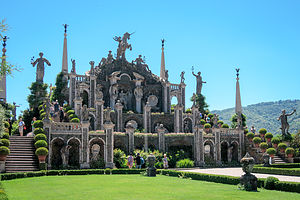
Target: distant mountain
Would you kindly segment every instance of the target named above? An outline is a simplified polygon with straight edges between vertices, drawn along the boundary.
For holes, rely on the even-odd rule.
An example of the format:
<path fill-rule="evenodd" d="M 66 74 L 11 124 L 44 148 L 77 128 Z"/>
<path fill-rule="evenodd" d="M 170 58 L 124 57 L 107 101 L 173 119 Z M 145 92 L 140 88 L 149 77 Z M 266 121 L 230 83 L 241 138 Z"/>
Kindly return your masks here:
<path fill-rule="evenodd" d="M 270 102 L 266 102 L 250 105 L 243 107 L 243 112 L 247 117 L 247 125 L 249 129 L 254 124 L 257 132 L 261 128 L 266 128 L 269 133 L 277 134 L 281 132 L 280 128 L 281 126 L 280 121 L 277 121 L 277 119 L 280 115 L 282 110 L 285 109 L 289 113 L 295 109 L 298 111 L 290 117 L 288 117 L 288 121 L 290 125 L 290 133 L 296 133 L 300 128 L 300 100 L 283 100 L 285 101 Z M 215 113 L 219 115 L 220 120 L 222 120 L 230 125 L 230 121 L 231 117 L 234 113 L 234 108 L 230 108 L 228 109 L 211 111 L 211 113 Z"/>

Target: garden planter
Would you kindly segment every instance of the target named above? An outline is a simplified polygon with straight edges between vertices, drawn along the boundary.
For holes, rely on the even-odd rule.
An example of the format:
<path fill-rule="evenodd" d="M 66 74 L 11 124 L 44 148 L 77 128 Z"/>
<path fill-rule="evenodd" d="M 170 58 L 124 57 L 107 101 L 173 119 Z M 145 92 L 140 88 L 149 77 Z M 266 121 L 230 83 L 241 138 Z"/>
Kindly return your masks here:
<path fill-rule="evenodd" d="M 261 149 L 262 153 L 265 153 L 266 151 L 266 149 Z"/>
<path fill-rule="evenodd" d="M 248 138 L 249 142 L 252 142 L 253 140 L 253 138 Z"/>
<path fill-rule="evenodd" d="M 288 158 L 293 158 L 293 154 L 288 154 L 288 156 L 287 154 Z"/>
<path fill-rule="evenodd" d="M 273 147 L 276 148 L 278 147 L 278 144 L 273 144 Z"/>
<path fill-rule="evenodd" d="M 268 155 L 272 158 L 274 158 L 274 154 L 272 154 Z"/>
<path fill-rule="evenodd" d="M 211 132 L 210 131 L 210 128 L 206 128 L 205 131 L 207 133 Z"/>
<path fill-rule="evenodd" d="M 7 155 L 0 155 L 0 161 L 6 161 Z"/>
<path fill-rule="evenodd" d="M 255 146 L 257 149 L 259 147 L 259 143 L 256 143 Z"/>
<path fill-rule="evenodd" d="M 280 149 L 280 153 L 285 153 L 285 149 Z"/>
<path fill-rule="evenodd" d="M 271 138 L 267 138 L 267 141 L 268 143 L 271 142 Z"/>
<path fill-rule="evenodd" d="M 39 163 L 45 163 L 46 155 L 39 155 L 39 157 L 38 155 Z"/>

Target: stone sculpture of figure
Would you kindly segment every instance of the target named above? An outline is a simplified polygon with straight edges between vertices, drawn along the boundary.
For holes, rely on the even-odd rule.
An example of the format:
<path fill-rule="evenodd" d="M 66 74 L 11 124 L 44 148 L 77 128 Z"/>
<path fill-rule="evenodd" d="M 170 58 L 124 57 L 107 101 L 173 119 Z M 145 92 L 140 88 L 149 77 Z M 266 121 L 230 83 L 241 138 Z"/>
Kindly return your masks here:
<path fill-rule="evenodd" d="M 213 121 L 213 126 L 216 128 L 220 127 L 218 125 L 218 119 L 219 121 L 218 116 L 217 114 L 214 114 Z"/>
<path fill-rule="evenodd" d="M 169 75 L 168 74 L 168 70 L 166 70 L 165 73 L 165 80 L 168 81 Z"/>
<path fill-rule="evenodd" d="M 95 62 L 94 61 L 90 61 L 89 63 L 91 66 L 90 70 L 90 74 L 93 75 L 95 74 L 94 65 Z"/>
<path fill-rule="evenodd" d="M 203 83 L 207 83 L 203 81 L 202 82 L 201 72 L 198 72 L 196 76 L 193 71 L 192 74 L 196 77 L 197 83 L 196 90 L 196 94 L 199 95 L 201 94 L 202 88 Z"/>
<path fill-rule="evenodd" d="M 142 55 L 139 55 L 139 57 L 135 59 L 137 60 L 133 61 L 137 64 L 136 65 L 140 66 L 144 63 L 145 63 L 142 57 Z"/>
<path fill-rule="evenodd" d="M 118 46 L 117 55 L 117 59 L 125 59 L 125 53 L 126 49 L 128 49 L 132 50 L 132 48 L 130 44 L 128 44 L 127 40 L 129 40 L 131 35 L 134 33 L 129 34 L 131 33 L 126 32 L 123 36 L 121 40 L 121 37 L 117 37 L 117 36 L 113 38 L 113 39 L 119 43 Z"/>
<path fill-rule="evenodd" d="M 189 125 L 187 121 L 185 121 L 184 124 L 184 132 L 187 133 L 189 132 Z"/>
<path fill-rule="evenodd" d="M 96 94 L 96 98 L 102 100 L 103 98 L 103 93 L 101 89 L 101 85 L 99 84 L 97 84 Z"/>
<path fill-rule="evenodd" d="M 50 62 L 45 58 L 43 58 L 43 53 L 41 53 L 43 52 L 39 53 L 40 58 L 38 58 L 33 62 L 30 63 L 33 65 L 34 68 L 37 63 L 36 78 L 36 82 L 38 82 L 43 83 L 44 73 L 44 63 L 45 63 L 49 66 L 51 66 Z"/>
<path fill-rule="evenodd" d="M 68 166 L 69 153 L 69 149 L 70 150 L 72 146 L 68 145 L 66 145 L 62 147 L 60 151 L 61 153 L 62 162 L 63 166 Z"/>
<path fill-rule="evenodd" d="M 231 162 L 232 160 L 232 156 L 233 146 L 229 146 L 228 149 L 227 154 L 228 162 Z"/>
<path fill-rule="evenodd" d="M 87 107 L 87 105 L 83 105 L 82 110 L 82 121 L 88 121 L 89 119 L 89 113 Z"/>
<path fill-rule="evenodd" d="M 117 100 L 118 94 L 118 89 L 117 84 L 115 84 L 111 86 L 110 89 L 109 94 L 110 92 L 110 97 L 115 100 L 116 98 Z"/>
<path fill-rule="evenodd" d="M 47 97 L 44 105 L 44 109 L 46 114 L 45 115 L 45 119 L 50 120 L 50 109 L 51 105 L 49 97 L 48 99 Z"/>
<path fill-rule="evenodd" d="M 111 123 L 111 115 L 110 117 L 111 112 L 111 108 L 109 107 L 107 107 L 105 112 L 104 115 L 104 119 L 106 123 Z"/>
<path fill-rule="evenodd" d="M 127 102 L 126 95 L 123 91 L 122 89 L 121 92 L 119 94 L 119 98 L 121 103 L 123 104 L 125 110 L 126 108 L 127 110 Z"/>
<path fill-rule="evenodd" d="M 72 65 L 71 73 L 77 74 L 76 73 L 75 64 L 76 66 L 76 64 L 74 59 L 71 59 Z"/>
<path fill-rule="evenodd" d="M 143 96 L 143 90 L 141 86 L 139 86 L 135 88 L 134 93 L 134 94 L 137 99 L 141 99 Z"/>
<path fill-rule="evenodd" d="M 109 53 L 106 60 L 107 63 L 110 64 L 113 62 L 113 58 L 112 51 L 109 51 Z"/>
<path fill-rule="evenodd" d="M 184 76 L 185 72 L 183 71 L 182 71 L 180 76 L 181 78 L 181 83 L 184 83 L 185 79 Z"/>
<path fill-rule="evenodd" d="M 282 114 L 279 116 L 278 120 L 281 120 L 281 126 L 282 134 L 283 136 L 288 135 L 290 135 L 289 131 L 288 133 L 289 129 L 289 124 L 287 120 L 287 117 L 293 115 L 296 111 L 296 109 L 294 109 L 294 111 L 289 114 L 286 114 L 286 110 L 282 110 Z"/>

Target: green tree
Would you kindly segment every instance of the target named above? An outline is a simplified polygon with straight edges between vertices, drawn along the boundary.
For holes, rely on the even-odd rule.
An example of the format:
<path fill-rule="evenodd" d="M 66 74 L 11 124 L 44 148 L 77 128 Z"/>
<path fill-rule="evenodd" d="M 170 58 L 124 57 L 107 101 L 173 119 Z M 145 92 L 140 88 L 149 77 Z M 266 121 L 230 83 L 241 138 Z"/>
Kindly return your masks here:
<path fill-rule="evenodd" d="M 209 113 L 208 107 L 209 107 L 205 100 L 205 95 L 204 97 L 201 93 L 200 95 L 195 95 L 196 100 L 195 98 L 196 106 L 200 109 L 198 110 L 202 113 Z M 194 100 L 192 96 L 190 100 L 193 102 Z"/>
<path fill-rule="evenodd" d="M 65 92 L 68 84 L 66 78 L 64 78 L 64 74 L 61 72 L 57 75 L 56 80 L 55 86 L 56 84 L 56 86 L 51 97 L 51 101 L 56 101 L 57 99 L 59 103 L 62 107 L 64 100 L 68 100 L 67 99 L 65 95 Z"/>
<path fill-rule="evenodd" d="M 231 126 L 232 128 L 236 128 L 237 126 L 237 114 L 234 114 L 231 118 Z M 242 114 L 242 126 L 245 127 L 246 127 L 246 119 L 247 119 L 246 115 Z"/>

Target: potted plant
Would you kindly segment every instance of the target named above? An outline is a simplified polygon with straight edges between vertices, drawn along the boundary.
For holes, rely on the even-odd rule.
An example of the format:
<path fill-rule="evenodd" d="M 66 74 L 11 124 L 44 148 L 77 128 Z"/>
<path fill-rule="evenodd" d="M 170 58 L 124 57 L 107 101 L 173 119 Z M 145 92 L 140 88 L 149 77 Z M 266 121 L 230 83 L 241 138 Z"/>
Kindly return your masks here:
<path fill-rule="evenodd" d="M 271 133 L 267 133 L 266 132 L 265 137 L 268 143 L 271 142 L 272 137 L 273 139 L 273 134 Z"/>
<path fill-rule="evenodd" d="M 44 147 L 39 147 L 36 151 L 35 153 L 38 157 L 40 163 L 44 163 L 47 155 L 48 155 L 48 149 Z"/>
<path fill-rule="evenodd" d="M 246 134 L 247 139 L 248 137 L 249 142 L 253 142 L 252 141 L 254 137 L 254 133 L 250 132 Z"/>
<path fill-rule="evenodd" d="M 262 142 L 260 141 L 262 141 L 260 137 L 254 137 L 253 139 L 253 143 L 254 143 L 256 148 L 258 148 L 260 143 Z"/>
<path fill-rule="evenodd" d="M 264 137 L 267 132 L 268 131 L 264 128 L 263 128 L 259 130 L 260 137 L 263 138 L 264 138 Z"/>
<path fill-rule="evenodd" d="M 268 144 L 265 142 L 261 142 L 263 143 L 259 143 L 261 144 L 259 145 L 262 152 L 265 153 L 267 148 L 268 148 Z"/>
<path fill-rule="evenodd" d="M 277 147 L 280 142 L 281 141 L 277 138 L 272 138 L 271 140 L 271 144 L 272 143 L 274 148 L 278 148 Z"/>
<path fill-rule="evenodd" d="M 273 148 L 268 148 L 266 152 L 270 155 L 271 158 L 274 158 L 275 153 L 276 155 L 276 150 Z"/>
<path fill-rule="evenodd" d="M 204 126 L 205 132 L 208 133 L 209 133 L 211 126 L 209 123 L 206 123 Z"/>
<path fill-rule="evenodd" d="M 294 154 L 295 150 L 293 148 L 289 147 L 285 150 L 285 152 L 288 157 L 288 158 L 292 158 Z"/>
<path fill-rule="evenodd" d="M 288 146 L 284 143 L 280 143 L 279 142 L 278 147 L 281 153 L 284 153 L 287 147 Z"/>
<path fill-rule="evenodd" d="M 10 151 L 8 147 L 4 146 L 1 146 L 0 149 L 0 161 L 5 161 L 7 156 L 8 154 L 9 156 Z"/>

